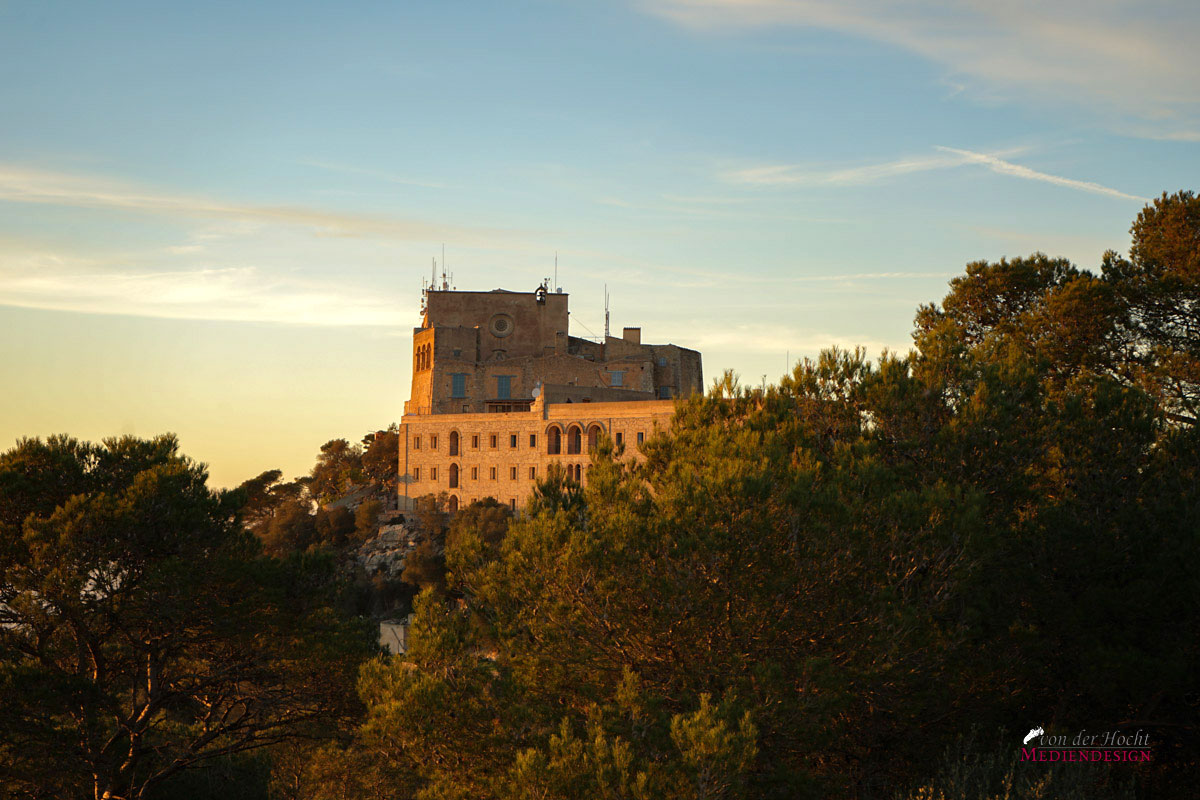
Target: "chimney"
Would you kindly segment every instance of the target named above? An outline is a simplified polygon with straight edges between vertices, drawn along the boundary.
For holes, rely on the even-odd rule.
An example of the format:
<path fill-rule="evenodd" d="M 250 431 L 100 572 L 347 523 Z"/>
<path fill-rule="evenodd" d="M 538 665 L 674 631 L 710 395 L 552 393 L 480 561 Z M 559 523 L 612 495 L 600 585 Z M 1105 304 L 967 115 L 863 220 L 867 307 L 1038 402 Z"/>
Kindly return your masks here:
<path fill-rule="evenodd" d="M 641 344 L 641 327 L 624 327 L 622 338 L 627 342 L 634 344 Z"/>

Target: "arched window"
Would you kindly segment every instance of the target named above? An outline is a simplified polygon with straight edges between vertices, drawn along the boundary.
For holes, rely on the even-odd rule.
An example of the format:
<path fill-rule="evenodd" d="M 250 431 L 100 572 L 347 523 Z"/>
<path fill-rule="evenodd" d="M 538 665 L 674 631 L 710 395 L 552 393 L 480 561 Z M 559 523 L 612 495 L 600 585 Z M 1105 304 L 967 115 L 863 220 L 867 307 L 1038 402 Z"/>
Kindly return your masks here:
<path fill-rule="evenodd" d="M 598 424 L 593 424 L 588 429 L 587 439 L 589 452 L 594 452 L 598 445 L 599 438 L 603 431 L 602 427 Z"/>
<path fill-rule="evenodd" d="M 574 477 L 577 482 L 582 482 L 582 467 L 579 463 L 574 466 Z"/>
<path fill-rule="evenodd" d="M 561 454 L 561 430 L 556 426 L 552 426 L 546 431 L 547 451 L 548 454 L 555 455 Z"/>
<path fill-rule="evenodd" d="M 459 484 L 459 468 L 457 464 L 450 464 L 448 488 L 458 488 Z"/>
<path fill-rule="evenodd" d="M 567 454 L 581 454 L 582 431 L 577 425 L 573 425 L 568 428 L 567 435 Z"/>
<path fill-rule="evenodd" d="M 455 495 L 451 495 L 449 500 L 448 509 L 451 514 L 456 513 L 459 509 L 459 498 Z"/>
<path fill-rule="evenodd" d="M 449 444 L 449 456 L 459 456 L 459 449 L 460 437 L 458 431 L 453 431 L 450 433 Z"/>

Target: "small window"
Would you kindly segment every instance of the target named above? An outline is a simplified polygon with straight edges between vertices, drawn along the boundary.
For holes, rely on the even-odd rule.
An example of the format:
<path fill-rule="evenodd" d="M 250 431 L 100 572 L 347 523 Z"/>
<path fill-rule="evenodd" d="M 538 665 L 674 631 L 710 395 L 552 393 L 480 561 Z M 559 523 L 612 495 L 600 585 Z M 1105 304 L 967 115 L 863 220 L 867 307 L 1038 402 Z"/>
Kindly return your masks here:
<path fill-rule="evenodd" d="M 456 358 L 460 358 L 462 355 L 462 350 L 459 348 L 454 348 L 453 351 L 453 356 Z"/>
<path fill-rule="evenodd" d="M 511 399 L 511 384 L 513 376 L 507 375 L 497 376 L 497 399 Z"/>
<path fill-rule="evenodd" d="M 478 467 L 474 466 L 471 469 L 471 480 L 478 480 Z"/>
<path fill-rule="evenodd" d="M 660 356 L 657 360 L 658 366 L 663 367 L 667 365 L 667 358 Z"/>
<path fill-rule="evenodd" d="M 420 480 L 420 467 L 414 467 L 412 471 L 413 481 L 418 483 Z"/>
<path fill-rule="evenodd" d="M 668 386 L 659 386 L 659 399 L 670 399 L 672 396 L 672 387 Z"/>
<path fill-rule="evenodd" d="M 530 449 L 537 449 L 537 434 L 529 434 L 529 445 Z"/>
<path fill-rule="evenodd" d="M 436 450 L 438 447 L 438 436 L 435 434 L 431 434 L 430 439 L 430 448 Z"/>
<path fill-rule="evenodd" d="M 416 435 L 413 439 L 413 450 L 421 450 L 421 435 Z"/>
<path fill-rule="evenodd" d="M 510 480 L 517 480 L 518 469 L 515 465 L 510 468 Z"/>
<path fill-rule="evenodd" d="M 518 446 L 518 434 L 514 433 L 510 435 L 510 449 L 516 449 Z"/>
<path fill-rule="evenodd" d="M 639 431 L 637 434 L 637 442 L 639 445 L 644 443 L 644 432 Z"/>
<path fill-rule="evenodd" d="M 466 398 L 466 385 L 467 373 L 451 373 L 451 398 Z"/>
<path fill-rule="evenodd" d="M 497 468 L 493 466 L 490 469 L 490 480 L 497 480 Z"/>
<path fill-rule="evenodd" d="M 536 466 L 529 466 L 529 480 L 536 480 Z"/>
<path fill-rule="evenodd" d="M 437 467 L 431 467 L 430 472 L 430 481 L 438 481 L 438 471 Z"/>
<path fill-rule="evenodd" d="M 615 432 L 615 443 L 618 445 L 623 445 L 624 441 L 624 436 L 623 432 Z"/>
<path fill-rule="evenodd" d="M 495 450 L 498 446 L 498 434 L 491 434 L 490 439 L 490 447 Z"/>
<path fill-rule="evenodd" d="M 609 371 L 610 381 L 610 385 L 614 387 L 620 387 L 624 385 L 624 371 Z"/>
<path fill-rule="evenodd" d="M 516 500 L 514 499 L 510 499 L 510 503 L 509 503 L 511 512 L 516 510 Z"/>
<path fill-rule="evenodd" d="M 472 435 L 472 449 L 479 449 L 479 435 Z"/>

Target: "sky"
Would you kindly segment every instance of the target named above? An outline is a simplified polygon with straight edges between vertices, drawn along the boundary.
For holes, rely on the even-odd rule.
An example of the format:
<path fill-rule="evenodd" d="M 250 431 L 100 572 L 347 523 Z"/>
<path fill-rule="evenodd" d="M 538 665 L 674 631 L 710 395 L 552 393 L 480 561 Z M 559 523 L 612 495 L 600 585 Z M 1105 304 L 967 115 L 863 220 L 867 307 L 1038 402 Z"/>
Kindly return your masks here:
<path fill-rule="evenodd" d="M 329 438 L 356 439 L 399 420 L 407 393 L 422 284 L 441 255 L 457 289 L 531 291 L 555 270 L 572 303 L 572 335 L 602 334 L 606 286 L 614 328 L 642 326 L 643 340 L 701 349 L 707 381 L 733 368 L 745 383 L 775 382 L 795 361 L 834 346 L 906 352 L 917 305 L 940 300 L 968 262 L 1044 252 L 1095 270 L 1105 250 L 1127 251 L 1130 224 L 1150 198 L 1200 184 L 1200 4 L 1168 1 L 682 0 L 163 3 L 0 0 L 0 451 L 23 437 L 67 433 L 83 439 L 175 432 L 186 454 L 209 465 L 212 485 L 233 486 L 270 468 L 303 475 Z"/>

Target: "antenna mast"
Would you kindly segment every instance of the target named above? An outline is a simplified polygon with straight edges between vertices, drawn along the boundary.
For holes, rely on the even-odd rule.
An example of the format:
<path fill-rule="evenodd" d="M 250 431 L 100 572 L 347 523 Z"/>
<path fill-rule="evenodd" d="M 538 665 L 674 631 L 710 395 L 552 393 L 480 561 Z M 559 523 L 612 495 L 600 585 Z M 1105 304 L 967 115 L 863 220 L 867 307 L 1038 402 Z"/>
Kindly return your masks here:
<path fill-rule="evenodd" d="M 610 335 L 610 329 L 609 298 L 609 294 L 607 290 L 607 284 L 604 285 L 605 305 L 605 320 L 604 331 L 605 341 Z"/>

